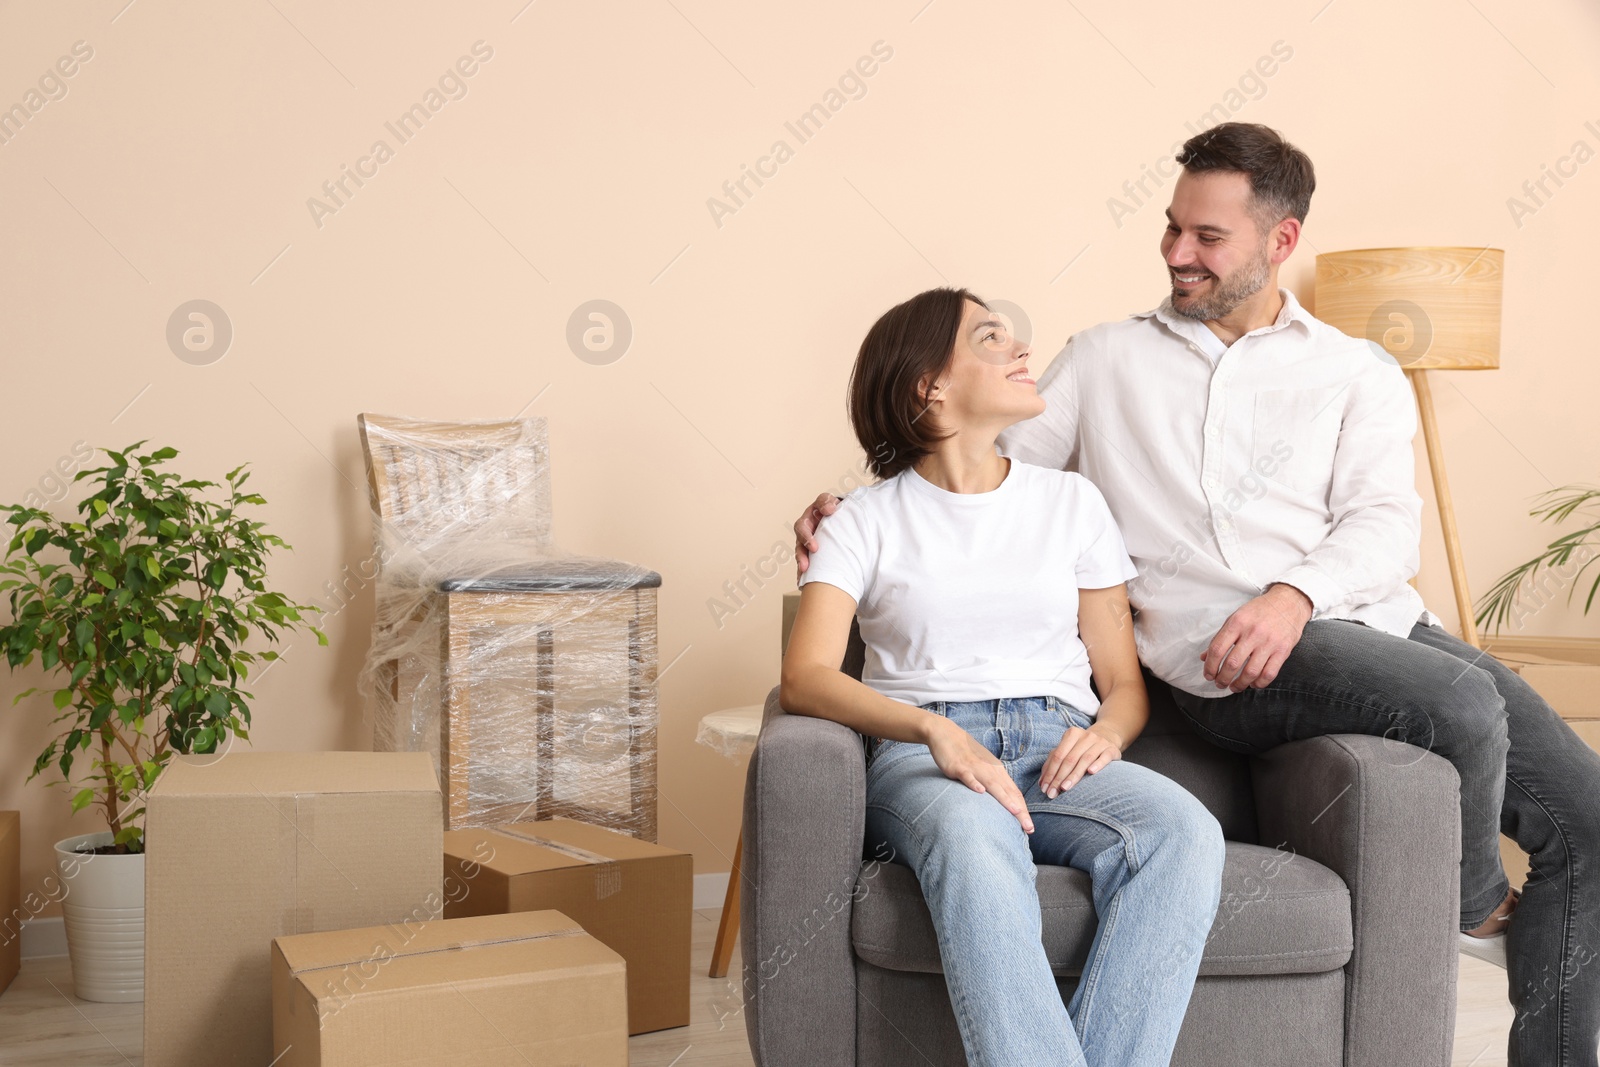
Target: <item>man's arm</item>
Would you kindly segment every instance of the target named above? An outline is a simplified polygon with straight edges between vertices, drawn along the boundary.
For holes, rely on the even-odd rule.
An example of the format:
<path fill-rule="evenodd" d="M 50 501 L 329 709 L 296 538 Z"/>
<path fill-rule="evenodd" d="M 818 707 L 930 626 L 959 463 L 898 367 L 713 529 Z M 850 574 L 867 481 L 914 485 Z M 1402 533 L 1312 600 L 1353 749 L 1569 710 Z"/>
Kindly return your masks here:
<path fill-rule="evenodd" d="M 1382 600 L 1418 571 L 1422 497 L 1416 491 L 1413 446 L 1417 417 L 1411 388 L 1399 368 L 1374 359 L 1374 366 L 1351 385 L 1352 397 L 1337 443 L 1329 496 L 1333 528 L 1329 535 L 1298 564 L 1274 579 L 1302 590 L 1318 613 L 1342 603 L 1367 604 Z"/>
<path fill-rule="evenodd" d="M 1077 447 L 1079 391 L 1077 381 L 1077 367 L 1073 350 L 1073 337 L 1067 343 L 1037 380 L 1037 392 L 1046 400 L 1046 410 L 1036 417 L 1012 425 L 1000 433 L 998 441 L 1002 453 L 1023 462 L 1059 470 L 1075 470 L 1078 460 Z"/>
<path fill-rule="evenodd" d="M 1399 369 L 1374 358 L 1373 365 L 1350 384 L 1351 398 L 1337 442 L 1329 494 L 1332 528 L 1330 534 L 1299 563 L 1273 579 L 1266 591 L 1232 614 L 1203 654 L 1206 678 L 1235 692 L 1270 684 L 1313 616 L 1337 605 L 1379 602 L 1418 571 L 1421 499 L 1416 490 L 1412 440 L 1417 422 L 1410 387 Z"/>

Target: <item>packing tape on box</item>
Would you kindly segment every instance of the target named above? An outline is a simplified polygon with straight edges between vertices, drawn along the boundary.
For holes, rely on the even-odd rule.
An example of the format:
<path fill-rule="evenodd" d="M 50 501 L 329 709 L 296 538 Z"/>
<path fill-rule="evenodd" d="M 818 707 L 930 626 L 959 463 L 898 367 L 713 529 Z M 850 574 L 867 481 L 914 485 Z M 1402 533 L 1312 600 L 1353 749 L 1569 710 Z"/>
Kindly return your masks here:
<path fill-rule="evenodd" d="M 279 848 L 282 895 L 278 928 L 284 935 L 309 932 L 315 929 L 315 911 L 306 896 L 302 881 L 300 860 L 302 831 L 301 826 L 303 820 L 311 818 L 309 813 L 302 813 L 298 796 L 271 796 L 259 793 L 264 802 L 271 806 L 285 824 L 279 835 Z"/>
<path fill-rule="evenodd" d="M 567 843 L 499 826 L 491 832 L 537 845 L 596 866 L 595 873 L 595 886 L 596 898 L 603 900 L 620 891 L 622 878 L 621 865 L 613 858 Z"/>
<path fill-rule="evenodd" d="M 509 945 L 563 938 L 591 936 L 580 926 L 534 934 L 489 938 L 467 939 L 416 951 L 404 951 L 404 944 L 400 950 L 381 955 L 369 954 L 360 958 L 340 962 L 290 968 L 290 974 L 296 976 L 322 971 L 347 969 L 353 966 L 381 965 L 391 959 L 418 957 L 498 945 Z M 377 950 L 387 947 L 379 945 Z"/>

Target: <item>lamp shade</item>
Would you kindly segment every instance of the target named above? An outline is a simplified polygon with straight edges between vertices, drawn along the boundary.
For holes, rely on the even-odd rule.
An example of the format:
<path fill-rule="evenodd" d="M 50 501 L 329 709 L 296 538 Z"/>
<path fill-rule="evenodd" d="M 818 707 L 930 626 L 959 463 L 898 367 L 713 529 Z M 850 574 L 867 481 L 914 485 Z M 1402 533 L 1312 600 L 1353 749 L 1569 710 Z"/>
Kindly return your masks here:
<path fill-rule="evenodd" d="M 1501 249 L 1468 247 L 1407 247 L 1341 251 L 1316 256 L 1315 315 L 1353 337 L 1366 339 L 1380 345 L 1405 369 L 1496 369 L 1499 365 L 1502 281 L 1504 253 Z"/>

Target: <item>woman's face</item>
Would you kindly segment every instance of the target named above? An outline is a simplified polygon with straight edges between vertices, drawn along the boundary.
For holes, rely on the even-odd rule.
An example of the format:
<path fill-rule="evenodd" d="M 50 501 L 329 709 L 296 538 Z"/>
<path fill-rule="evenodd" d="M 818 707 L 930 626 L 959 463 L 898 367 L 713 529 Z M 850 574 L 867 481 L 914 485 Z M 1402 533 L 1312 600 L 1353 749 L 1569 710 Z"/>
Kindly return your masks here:
<path fill-rule="evenodd" d="M 941 427 L 957 430 L 970 426 L 998 424 L 1001 428 L 1039 415 L 1046 407 L 1026 364 L 1030 354 L 1028 346 L 1015 337 L 1000 315 L 969 299 L 965 305 L 961 326 L 947 367 L 934 384 L 935 390 L 931 396 Z"/>

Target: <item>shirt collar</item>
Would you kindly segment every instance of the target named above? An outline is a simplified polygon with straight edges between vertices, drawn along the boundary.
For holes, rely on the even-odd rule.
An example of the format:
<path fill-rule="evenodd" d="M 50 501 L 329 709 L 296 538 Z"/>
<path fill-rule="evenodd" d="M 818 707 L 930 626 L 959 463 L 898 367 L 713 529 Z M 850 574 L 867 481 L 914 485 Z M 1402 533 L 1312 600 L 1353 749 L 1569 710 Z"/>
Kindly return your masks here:
<path fill-rule="evenodd" d="M 1154 317 L 1169 329 L 1188 340 L 1217 339 L 1215 335 L 1202 322 L 1179 315 L 1173 310 L 1170 295 L 1158 307 L 1132 317 L 1144 319 Z M 1294 322 L 1300 322 L 1308 332 L 1312 330 L 1314 319 L 1302 306 L 1292 291 L 1280 286 L 1279 291 L 1284 303 L 1279 315 L 1272 325 L 1260 328 L 1244 336 L 1271 333 L 1284 328 Z"/>

